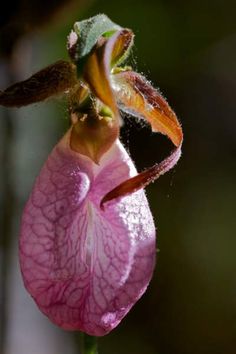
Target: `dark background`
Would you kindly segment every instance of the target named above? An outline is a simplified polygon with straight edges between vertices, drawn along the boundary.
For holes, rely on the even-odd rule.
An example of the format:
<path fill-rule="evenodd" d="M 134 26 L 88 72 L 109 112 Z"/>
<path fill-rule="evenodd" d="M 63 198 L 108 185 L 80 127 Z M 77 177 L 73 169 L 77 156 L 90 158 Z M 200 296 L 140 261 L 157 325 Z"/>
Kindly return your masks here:
<path fill-rule="evenodd" d="M 184 134 L 183 156 L 176 168 L 146 189 L 158 231 L 158 244 L 159 252 L 155 273 L 147 292 L 118 327 L 109 335 L 99 340 L 99 354 L 236 354 L 236 222 L 235 213 L 236 191 L 235 185 L 236 169 L 236 108 L 235 104 L 236 82 L 236 29 L 235 20 L 236 6 L 234 1 L 205 1 L 174 0 L 140 1 L 122 0 L 118 2 L 106 0 L 81 2 L 64 1 L 38 2 L 17 1 L 9 3 L 9 10 L 1 11 L 0 60 L 0 76 L 1 88 L 25 77 L 60 58 L 67 58 L 66 38 L 74 22 L 99 13 L 106 13 L 114 22 L 133 29 L 136 35 L 131 61 L 133 67 L 143 73 L 164 93 L 182 123 Z M 30 308 L 17 305 L 21 284 L 21 276 L 14 274 L 17 263 L 15 251 L 21 211 L 40 168 L 52 148 L 68 127 L 66 107 L 63 101 L 55 100 L 18 110 L 1 110 L 0 135 L 1 187 L 0 191 L 1 223 L 1 282 L 2 328 L 0 336 L 3 354 L 53 354 L 53 351 L 38 351 L 24 348 L 21 338 L 36 337 L 38 329 L 27 327 L 25 311 Z M 165 138 L 137 125 L 128 118 L 122 132 L 122 140 L 129 150 L 139 170 L 161 160 L 170 151 L 171 145 Z M 73 348 L 74 334 L 68 334 L 67 340 L 71 341 Z M 46 320 L 41 326 L 55 327 Z M 54 336 L 59 338 L 63 334 L 59 329 Z M 11 349 L 15 342 L 18 350 Z M 24 294 L 25 299 L 31 302 L 28 295 Z"/>

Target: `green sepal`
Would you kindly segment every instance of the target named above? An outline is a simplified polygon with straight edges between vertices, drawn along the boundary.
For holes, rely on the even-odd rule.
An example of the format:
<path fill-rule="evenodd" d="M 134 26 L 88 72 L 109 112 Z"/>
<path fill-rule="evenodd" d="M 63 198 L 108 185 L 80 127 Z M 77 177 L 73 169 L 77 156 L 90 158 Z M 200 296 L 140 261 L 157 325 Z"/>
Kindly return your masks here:
<path fill-rule="evenodd" d="M 90 54 L 92 49 L 97 42 L 100 37 L 103 36 L 107 38 L 114 34 L 116 31 L 122 28 L 116 24 L 109 19 L 105 14 L 100 14 L 85 20 L 81 21 L 74 24 L 74 30 L 78 36 L 77 51 L 77 55 L 78 61 Z"/>

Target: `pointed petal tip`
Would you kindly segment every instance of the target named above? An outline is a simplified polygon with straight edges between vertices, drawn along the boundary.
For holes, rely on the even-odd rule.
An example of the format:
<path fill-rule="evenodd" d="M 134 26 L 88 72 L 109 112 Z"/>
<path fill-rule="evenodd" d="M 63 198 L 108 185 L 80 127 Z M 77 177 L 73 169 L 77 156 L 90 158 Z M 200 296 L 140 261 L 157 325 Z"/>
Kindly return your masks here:
<path fill-rule="evenodd" d="M 147 169 L 135 176 L 123 182 L 106 194 L 101 200 L 100 205 L 101 210 L 104 210 L 104 204 L 114 199 L 126 196 L 139 190 L 145 187 L 173 168 L 178 161 L 181 156 L 181 145 L 174 150 L 172 152 L 169 156 L 160 163 L 153 166 Z"/>

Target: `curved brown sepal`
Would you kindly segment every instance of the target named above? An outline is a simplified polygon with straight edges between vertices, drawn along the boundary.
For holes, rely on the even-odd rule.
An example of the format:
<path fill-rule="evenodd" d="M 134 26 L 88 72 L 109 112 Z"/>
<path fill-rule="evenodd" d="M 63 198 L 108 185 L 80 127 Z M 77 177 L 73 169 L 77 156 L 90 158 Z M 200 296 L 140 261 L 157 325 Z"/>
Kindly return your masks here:
<path fill-rule="evenodd" d="M 142 188 L 145 188 L 148 184 L 152 182 L 171 169 L 178 161 L 181 155 L 181 146 L 177 147 L 170 155 L 160 163 L 153 166 L 149 168 L 135 176 L 123 182 L 116 187 L 105 195 L 100 202 L 100 206 L 103 211 L 104 209 L 104 204 L 116 198 L 122 197 L 128 195 L 137 191 Z"/>
<path fill-rule="evenodd" d="M 8 107 L 19 107 L 42 101 L 48 98 L 56 95 L 61 94 L 75 85 L 77 81 L 76 73 L 76 69 L 75 65 L 63 60 L 60 60 L 55 63 L 41 70 L 26 80 L 14 84 L 3 91 L 0 91 L 0 105 Z"/>
<path fill-rule="evenodd" d="M 114 81 L 113 88 L 116 93 L 117 100 L 121 107 L 120 108 L 138 117 L 141 117 L 147 120 L 150 124 L 154 132 L 160 132 L 168 136 L 176 147 L 176 149 L 165 159 L 160 163 L 153 166 L 147 169 L 136 176 L 125 181 L 106 194 L 101 201 L 100 206 L 103 210 L 105 203 L 119 197 L 122 197 L 135 192 L 140 189 L 145 187 L 159 177 L 172 168 L 177 162 L 181 155 L 181 148 L 183 137 L 182 129 L 175 114 L 166 101 L 158 91 L 153 88 L 143 76 L 131 71 L 126 71 L 114 75 Z"/>

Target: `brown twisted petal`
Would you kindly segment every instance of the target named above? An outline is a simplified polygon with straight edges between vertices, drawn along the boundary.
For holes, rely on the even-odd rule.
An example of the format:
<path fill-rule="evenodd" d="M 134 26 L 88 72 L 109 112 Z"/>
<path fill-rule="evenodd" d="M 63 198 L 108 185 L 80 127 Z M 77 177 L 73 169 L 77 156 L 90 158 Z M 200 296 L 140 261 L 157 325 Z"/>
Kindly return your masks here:
<path fill-rule="evenodd" d="M 55 63 L 41 70 L 26 80 L 16 83 L 9 87 L 4 91 L 0 91 L 0 105 L 8 107 L 19 107 L 42 101 L 50 97 L 63 93 L 74 86 L 77 82 L 76 69 L 75 65 L 66 61 L 60 60 Z"/>
<path fill-rule="evenodd" d="M 172 168 L 178 161 L 181 155 L 181 146 L 177 147 L 170 155 L 159 164 L 156 164 L 150 168 L 147 169 L 135 176 L 125 181 L 106 194 L 102 199 L 100 203 L 100 207 L 104 210 L 104 204 L 107 202 L 119 197 L 122 197 L 135 192 L 142 188 L 145 188 L 149 184 Z"/>
<path fill-rule="evenodd" d="M 157 91 L 147 82 L 145 78 L 138 74 L 133 72 L 128 71 L 114 75 L 113 88 L 116 94 L 116 97 L 120 106 L 123 110 L 145 119 L 149 122 L 154 132 L 160 132 L 168 136 L 176 147 L 168 157 L 159 164 L 154 165 L 136 176 L 125 181 L 106 194 L 102 199 L 100 205 L 103 210 L 105 203 L 119 197 L 127 195 L 147 186 L 147 185 L 172 168 L 178 161 L 181 155 L 181 150 L 183 135 L 181 127 L 174 112 L 173 112 L 168 104 L 158 91 Z"/>
<path fill-rule="evenodd" d="M 146 120 L 150 123 L 153 132 L 159 132 L 169 137 L 175 146 L 179 146 L 181 144 L 183 137 L 181 126 L 174 112 L 170 107 L 167 102 L 159 92 L 151 86 L 151 84 L 141 75 L 131 71 L 127 71 L 113 75 L 113 87 L 120 108 Z"/>

